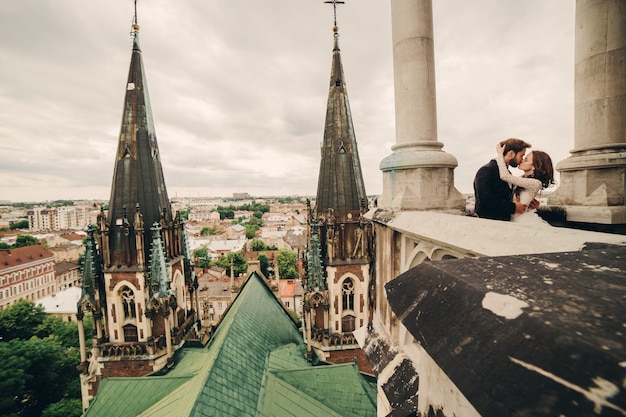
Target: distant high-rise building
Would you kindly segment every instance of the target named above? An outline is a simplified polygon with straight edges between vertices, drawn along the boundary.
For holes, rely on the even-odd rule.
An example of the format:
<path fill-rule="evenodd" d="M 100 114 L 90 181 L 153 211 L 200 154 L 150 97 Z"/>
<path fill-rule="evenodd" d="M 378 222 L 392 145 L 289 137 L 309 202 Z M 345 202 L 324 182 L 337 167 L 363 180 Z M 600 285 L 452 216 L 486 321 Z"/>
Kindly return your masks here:
<path fill-rule="evenodd" d="M 173 361 L 173 352 L 182 345 L 196 319 L 192 296 L 190 310 L 186 303 L 187 291 L 193 293 L 195 286 L 185 243 L 183 223 L 178 213 L 173 215 L 166 190 L 137 33 L 139 28 L 135 23 L 133 27 L 133 45 L 108 213 L 101 211 L 97 226 L 89 229 L 86 247 L 82 295 L 78 305 L 78 314 L 81 342 L 83 404 L 93 397 L 102 378 L 125 376 L 141 376 L 155 372 Z M 88 364 L 82 328 L 82 315 L 88 312 L 93 313 L 96 334 Z"/>
<path fill-rule="evenodd" d="M 37 207 L 27 211 L 29 223 L 29 230 L 32 232 L 39 232 L 54 231 L 76 229 L 81 229 L 85 227 L 89 224 L 91 207 L 87 206 L 64 206 L 55 208 Z"/>

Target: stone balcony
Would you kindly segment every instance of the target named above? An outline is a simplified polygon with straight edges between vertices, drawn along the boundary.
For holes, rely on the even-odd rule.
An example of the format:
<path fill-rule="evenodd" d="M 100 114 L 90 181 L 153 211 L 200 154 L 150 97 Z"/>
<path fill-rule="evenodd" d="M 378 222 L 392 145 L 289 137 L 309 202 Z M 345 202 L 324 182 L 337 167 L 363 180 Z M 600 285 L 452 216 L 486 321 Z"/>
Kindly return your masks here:
<path fill-rule="evenodd" d="M 379 415 L 498 416 L 625 415 L 626 347 L 624 343 L 626 307 L 626 236 L 556 227 L 529 228 L 518 224 L 481 219 L 452 212 L 405 211 L 396 213 L 373 208 L 368 215 L 374 223 L 376 240 L 376 260 L 375 313 L 371 327 L 357 330 L 356 336 L 378 376 L 379 391 L 378 400 Z"/>
<path fill-rule="evenodd" d="M 133 342 L 111 343 L 107 342 L 98 344 L 99 352 L 98 361 L 125 360 L 141 360 L 152 359 L 163 356 L 167 353 L 166 344 L 166 337 L 163 335 L 155 338 L 151 338 L 145 342 Z M 180 328 L 172 329 L 171 335 L 172 339 L 171 341 L 174 350 L 181 346 L 187 338 L 188 334 L 193 330 L 194 320 L 191 314 Z"/>

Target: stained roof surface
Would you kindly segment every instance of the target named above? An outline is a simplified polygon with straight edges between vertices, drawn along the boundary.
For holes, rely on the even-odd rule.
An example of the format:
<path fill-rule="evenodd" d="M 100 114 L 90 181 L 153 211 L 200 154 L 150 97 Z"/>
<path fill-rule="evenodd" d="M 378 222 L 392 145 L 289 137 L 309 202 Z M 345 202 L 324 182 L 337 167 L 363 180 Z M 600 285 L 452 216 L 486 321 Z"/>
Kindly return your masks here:
<path fill-rule="evenodd" d="M 387 298 L 394 313 L 482 416 L 511 415 L 511 410 L 516 410 L 515 416 L 596 415 L 620 415 L 614 410 L 626 410 L 626 369 L 623 362 L 626 352 L 623 333 L 626 314 L 626 246 L 589 243 L 580 251 L 425 262 L 407 271 L 385 285 Z M 415 376 L 407 373 L 386 391 L 396 396 L 388 399 L 400 403 L 408 380 Z M 607 395 L 599 402 L 593 393 L 600 391 L 603 386 Z"/>

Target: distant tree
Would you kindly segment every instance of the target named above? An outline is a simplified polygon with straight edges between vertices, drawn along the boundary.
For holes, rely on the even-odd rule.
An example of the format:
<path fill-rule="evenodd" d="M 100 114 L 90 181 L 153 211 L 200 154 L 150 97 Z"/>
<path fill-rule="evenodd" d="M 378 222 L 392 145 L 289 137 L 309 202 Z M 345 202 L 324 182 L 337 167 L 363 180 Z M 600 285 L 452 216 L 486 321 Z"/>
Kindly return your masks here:
<path fill-rule="evenodd" d="M 266 249 L 266 246 L 264 241 L 260 239 L 252 239 L 251 244 L 251 250 L 254 251 L 262 251 Z"/>
<path fill-rule="evenodd" d="M 45 340 L 34 337 L 28 340 L 15 339 L 7 342 L 0 342 L 0 391 L 0 415 L 39 416 L 44 407 L 65 397 L 77 398 L 80 393 L 78 386 L 78 372 L 76 368 L 80 360 L 76 349 L 68 351 L 59 343 L 54 340 Z"/>
<path fill-rule="evenodd" d="M 259 262 L 261 271 L 265 277 L 269 278 L 269 258 L 264 253 L 260 253 L 257 258 Z"/>
<path fill-rule="evenodd" d="M 79 348 L 78 327 L 77 322 L 65 322 L 61 317 L 52 315 L 46 315 L 42 323 L 35 328 L 35 335 L 43 339 L 47 337 L 54 337 L 63 347 L 70 347 Z M 90 340 L 90 337 L 85 340 Z"/>
<path fill-rule="evenodd" d="M 275 257 L 279 272 L 280 279 L 287 279 L 298 278 L 297 265 L 296 263 L 297 259 L 297 254 L 287 249 L 281 249 L 276 253 Z"/>
<path fill-rule="evenodd" d="M 65 398 L 50 405 L 43 410 L 41 417 L 80 417 L 82 414 L 82 401 L 79 399 L 71 399 Z"/>
<path fill-rule="evenodd" d="M 245 235 L 247 239 L 254 239 L 256 235 L 256 233 L 259 229 L 259 225 L 253 225 L 248 223 L 244 225 L 245 229 Z"/>
<path fill-rule="evenodd" d="M 253 225 L 262 226 L 263 224 L 261 217 L 252 216 L 248 221 L 249 224 Z M 257 212 L 260 213 L 262 212 Z"/>
<path fill-rule="evenodd" d="M 246 260 L 243 255 L 243 251 L 239 251 L 237 252 L 230 252 L 225 256 L 221 256 L 215 261 L 212 264 L 226 269 L 226 274 L 230 276 L 231 262 L 233 263 L 234 276 L 238 276 L 247 272 L 248 265 Z"/>
<path fill-rule="evenodd" d="M 49 416 L 79 416 L 82 411 L 80 399 L 81 395 L 77 367 L 80 361 L 80 354 L 78 348 L 78 327 L 76 323 L 67 323 L 58 317 L 46 315 L 41 306 L 37 306 L 30 300 L 20 300 L 0 312 L 0 370 L 0 416 L 19 416 L 30 417 L 40 416 L 44 408 L 63 400 L 75 400 L 64 404 L 58 404 L 51 408 L 51 412 L 55 409 L 63 407 L 65 413 L 55 414 L 43 414 Z M 93 327 L 91 316 L 85 315 L 85 334 L 91 334 Z M 86 342 L 90 345 L 90 337 Z"/>
<path fill-rule="evenodd" d="M 188 220 L 188 217 L 191 210 L 190 206 L 189 208 L 178 210 L 178 212 L 180 216 L 180 218 L 184 220 Z"/>
<path fill-rule="evenodd" d="M 208 248 L 204 247 L 201 247 L 193 251 L 193 255 L 196 261 L 196 266 L 200 268 L 205 268 L 209 267 L 210 263 L 209 259 L 208 258 Z"/>
<path fill-rule="evenodd" d="M 203 227 L 201 230 L 200 235 L 202 236 L 213 235 L 217 235 L 216 228 L 213 226 L 209 227 Z"/>
<path fill-rule="evenodd" d="M 216 210 L 220 214 L 220 218 L 221 220 L 228 219 L 234 219 L 234 208 L 232 205 L 228 207 L 218 206 Z"/>
<path fill-rule="evenodd" d="M 238 207 L 236 208 L 239 210 L 251 211 L 254 212 L 253 216 L 260 218 L 261 218 L 263 213 L 269 212 L 271 206 L 255 202 L 251 203 L 253 204 L 245 204 Z M 256 214 L 258 213 L 262 213 L 260 215 Z"/>
<path fill-rule="evenodd" d="M 29 300 L 21 299 L 5 309 L 0 311 L 0 336 L 3 342 L 9 341 L 15 339 L 27 339 L 34 335 L 37 327 L 41 325 L 46 317 L 46 313 L 42 307 Z"/>
<path fill-rule="evenodd" d="M 19 234 L 16 239 L 16 242 L 14 246 L 16 248 L 34 245 L 40 242 L 39 241 L 39 240 L 32 236 L 27 234 Z"/>
<path fill-rule="evenodd" d="M 70 200 L 56 200 L 51 203 L 51 205 L 54 207 L 73 206 L 74 205 L 74 201 Z"/>
<path fill-rule="evenodd" d="M 30 225 L 29 226 L 29 221 L 25 219 L 26 220 L 21 220 L 10 225 L 9 228 L 10 230 L 21 229 L 28 229 Z"/>

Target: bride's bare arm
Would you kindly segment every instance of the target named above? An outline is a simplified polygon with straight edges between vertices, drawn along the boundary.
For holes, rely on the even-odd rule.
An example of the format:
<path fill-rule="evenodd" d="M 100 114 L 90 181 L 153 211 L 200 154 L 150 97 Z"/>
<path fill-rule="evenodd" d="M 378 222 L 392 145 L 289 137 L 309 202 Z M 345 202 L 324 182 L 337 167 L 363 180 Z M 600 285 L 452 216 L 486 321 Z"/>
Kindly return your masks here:
<path fill-rule="evenodd" d="M 496 161 L 498 166 L 500 178 L 504 181 L 510 184 L 526 189 L 531 195 L 534 200 L 535 197 L 542 188 L 541 181 L 533 178 L 516 177 L 509 172 L 504 161 L 502 153 L 498 152 L 497 154 Z"/>

